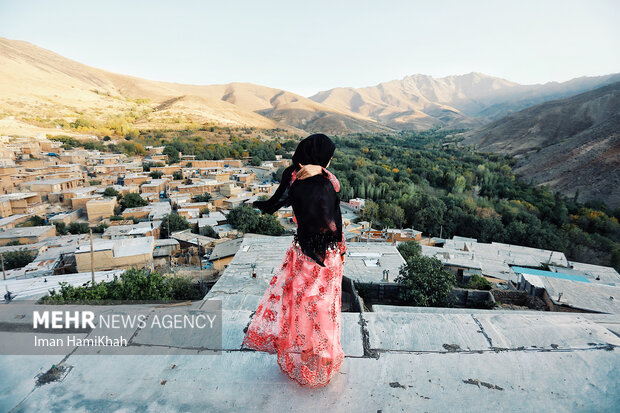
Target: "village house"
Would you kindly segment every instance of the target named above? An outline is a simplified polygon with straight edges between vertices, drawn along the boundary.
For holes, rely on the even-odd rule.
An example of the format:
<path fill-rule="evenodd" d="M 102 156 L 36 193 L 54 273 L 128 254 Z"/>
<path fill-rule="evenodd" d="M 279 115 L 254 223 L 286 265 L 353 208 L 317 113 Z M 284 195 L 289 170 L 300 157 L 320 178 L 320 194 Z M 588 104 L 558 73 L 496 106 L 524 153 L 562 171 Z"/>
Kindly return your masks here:
<path fill-rule="evenodd" d="M 163 219 L 165 215 L 170 214 L 172 211 L 170 204 L 167 202 L 153 202 L 148 205 L 140 207 L 130 208 L 125 209 L 122 213 L 123 218 L 127 218 L 132 217 L 137 219 L 146 218 L 150 220 L 159 220 Z"/>
<path fill-rule="evenodd" d="M 57 179 L 45 179 L 23 182 L 19 185 L 21 190 L 39 193 L 41 196 L 45 197 L 49 194 L 63 191 L 79 187 L 82 181 L 80 178 L 59 178 Z"/>
<path fill-rule="evenodd" d="M 39 242 L 45 239 L 56 235 L 56 227 L 53 225 L 49 225 L 45 226 L 18 227 L 7 229 L 3 231 L 0 231 L 0 245 L 6 245 L 12 242 L 18 242 L 21 244 L 31 244 Z"/>
<path fill-rule="evenodd" d="M 107 197 L 109 198 L 92 199 L 85 203 L 88 220 L 91 223 L 96 223 L 102 219 L 111 217 L 114 213 L 114 209 L 117 204 L 117 199 L 114 197 Z"/>
<path fill-rule="evenodd" d="M 37 193 L 17 193 L 0 195 L 0 216 L 5 217 L 15 214 L 30 214 L 38 211 L 42 208 L 37 208 L 38 206 L 42 206 L 41 196 Z"/>
<path fill-rule="evenodd" d="M 156 239 L 159 238 L 162 221 L 146 221 L 142 222 L 139 222 L 135 224 L 123 225 L 112 225 L 107 228 L 102 235 L 102 238 L 107 239 L 130 238 L 135 238 L 147 236 L 152 236 Z"/>
<path fill-rule="evenodd" d="M 151 268 L 153 260 L 154 239 L 151 235 L 145 237 L 116 239 L 112 240 L 104 239 L 95 239 L 93 243 L 94 267 L 94 271 L 123 268 L 128 269 L 133 267 L 142 268 Z M 75 257 L 78 272 L 84 272 L 91 271 L 91 250 L 89 242 L 81 245 L 75 250 Z"/>

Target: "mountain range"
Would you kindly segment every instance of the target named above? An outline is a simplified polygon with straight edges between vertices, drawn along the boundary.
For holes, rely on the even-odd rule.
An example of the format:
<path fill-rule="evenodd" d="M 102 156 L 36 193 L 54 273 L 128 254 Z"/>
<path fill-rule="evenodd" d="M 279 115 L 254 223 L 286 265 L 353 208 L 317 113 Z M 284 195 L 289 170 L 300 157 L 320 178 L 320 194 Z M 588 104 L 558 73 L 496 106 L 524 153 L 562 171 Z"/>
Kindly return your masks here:
<path fill-rule="evenodd" d="M 597 199 L 605 201 L 611 207 L 620 207 L 620 131 L 620 81 L 600 88 L 567 98 L 548 102 L 523 110 L 491 123 L 479 129 L 467 133 L 463 143 L 473 145 L 480 151 L 513 155 L 517 160 L 514 171 L 529 180 L 546 185 L 569 196 L 578 196 L 579 200 Z"/>
<path fill-rule="evenodd" d="M 573 95 L 620 80 L 620 74 L 592 77 L 584 77 L 561 83 L 551 82 L 540 85 L 521 85 L 507 80 L 478 73 L 436 78 L 426 75 L 415 75 L 365 88 L 337 88 L 317 93 L 309 98 L 280 89 L 246 83 L 233 83 L 222 85 L 190 85 L 148 80 L 113 73 L 85 65 L 25 42 L 0 38 L 0 110 L 21 119 L 35 118 L 41 120 L 84 115 L 103 120 L 121 112 L 140 112 L 135 126 L 153 128 L 189 123 L 211 123 L 234 126 L 250 126 L 260 128 L 282 128 L 299 131 L 338 134 L 354 132 L 386 132 L 405 129 L 422 130 L 433 127 L 468 128 L 480 126 L 506 115 L 543 102 Z M 136 102 L 142 106 L 136 109 Z"/>
<path fill-rule="evenodd" d="M 396 132 L 400 130 L 423 130 L 431 128 L 468 129 L 465 142 L 477 145 L 480 150 L 511 154 L 519 158 L 516 171 L 528 179 L 547 184 L 568 194 L 578 191 L 582 199 L 600 198 L 615 206 L 620 204 L 620 191 L 609 191 L 619 185 L 619 163 L 618 132 L 620 128 L 618 97 L 619 74 L 578 78 L 564 82 L 524 85 L 480 73 L 435 78 L 419 74 L 362 88 L 338 87 L 306 97 L 285 90 L 247 83 L 233 83 L 222 85 L 192 85 L 148 80 L 110 72 L 88 66 L 25 42 L 0 38 L 0 133 L 25 136 L 44 133 L 76 134 L 66 126 L 80 117 L 89 119 L 105 128 L 124 122 L 141 129 L 171 129 L 204 124 L 272 129 L 278 128 L 301 135 L 313 132 L 340 134 L 356 132 Z"/>

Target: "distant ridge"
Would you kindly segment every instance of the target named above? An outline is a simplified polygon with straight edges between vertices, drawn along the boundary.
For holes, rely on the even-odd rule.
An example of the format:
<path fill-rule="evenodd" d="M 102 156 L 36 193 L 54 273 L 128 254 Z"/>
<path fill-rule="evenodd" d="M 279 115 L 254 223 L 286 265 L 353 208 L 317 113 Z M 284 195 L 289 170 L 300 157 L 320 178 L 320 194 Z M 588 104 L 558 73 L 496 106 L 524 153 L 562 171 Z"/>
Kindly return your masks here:
<path fill-rule="evenodd" d="M 503 79 L 474 72 L 468 74 L 438 78 L 418 74 L 364 88 L 336 88 L 318 93 L 308 98 L 280 89 L 246 83 L 234 83 L 223 85 L 188 85 L 147 80 L 109 72 L 85 65 L 25 42 L 0 38 L 0 112 L 5 115 L 15 115 L 35 129 L 37 124 L 44 133 L 54 126 L 51 122 L 54 118 L 73 119 L 84 115 L 102 121 L 117 116 L 137 117 L 135 127 L 158 129 L 205 123 L 262 128 L 282 128 L 299 133 L 319 131 L 332 134 L 344 134 L 352 132 L 390 132 L 400 130 L 422 130 L 435 127 L 454 128 L 472 128 L 536 104 L 581 93 L 620 80 L 620 74 L 592 77 L 584 77 L 561 83 L 552 82 L 541 85 L 522 85 Z M 7 132 L 9 122 L 0 118 L 0 132 Z"/>
<path fill-rule="evenodd" d="M 464 75 L 435 78 L 431 76 L 418 74 L 368 87 L 360 88 L 336 88 L 314 94 L 310 99 L 340 110 L 346 110 L 369 117 L 396 129 L 408 129 L 421 130 L 433 127 L 447 127 L 458 128 L 478 126 L 514 112 L 546 101 L 570 96 L 608 84 L 620 81 L 620 74 L 592 77 L 582 77 L 561 83 L 551 82 L 541 85 L 522 85 L 503 79 L 486 75 L 481 73 L 472 72 Z"/>
<path fill-rule="evenodd" d="M 473 144 L 481 151 L 514 155 L 518 159 L 515 172 L 540 184 L 548 184 L 552 188 L 570 196 L 579 193 L 579 200 L 598 199 L 605 201 L 610 207 L 620 207 L 620 132 L 620 82 L 606 86 L 571 97 L 544 103 L 515 113 L 467 134 L 464 144 Z"/>

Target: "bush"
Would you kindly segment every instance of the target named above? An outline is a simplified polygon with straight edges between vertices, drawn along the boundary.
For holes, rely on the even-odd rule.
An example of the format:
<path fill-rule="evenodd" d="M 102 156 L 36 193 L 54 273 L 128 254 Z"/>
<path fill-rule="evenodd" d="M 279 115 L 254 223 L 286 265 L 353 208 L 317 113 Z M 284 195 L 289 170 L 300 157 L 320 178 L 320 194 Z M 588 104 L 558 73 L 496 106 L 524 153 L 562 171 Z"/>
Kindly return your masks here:
<path fill-rule="evenodd" d="M 84 223 L 72 222 L 68 227 L 68 229 L 69 233 L 74 234 L 82 234 L 89 233 L 90 228 L 88 224 L 89 223 Z"/>
<path fill-rule="evenodd" d="M 67 227 L 65 223 L 63 222 L 54 222 L 55 227 L 56 225 L 56 230 L 57 234 L 62 235 L 67 235 L 68 233 Z"/>
<path fill-rule="evenodd" d="M 219 235 L 211 226 L 208 225 L 203 228 L 202 232 L 201 236 L 202 235 L 213 238 L 218 239 L 220 238 Z"/>
<path fill-rule="evenodd" d="M 92 228 L 93 233 L 101 233 L 101 234 L 109 227 L 108 224 L 104 223 L 100 223 L 100 224 Z"/>
<path fill-rule="evenodd" d="M 407 241 L 399 244 L 397 248 L 404 260 L 407 261 L 411 258 L 415 258 L 421 256 L 422 249 L 420 244 L 414 241 Z"/>
<path fill-rule="evenodd" d="M 166 278 L 166 282 L 168 286 L 169 296 L 174 300 L 199 300 L 203 298 L 203 295 L 198 284 L 187 277 L 176 276 L 172 277 Z"/>
<path fill-rule="evenodd" d="M 482 290 L 491 290 L 492 288 L 492 284 L 485 278 L 477 274 L 473 274 L 470 278 L 467 285 L 467 288 L 471 289 Z"/>
<path fill-rule="evenodd" d="M 172 233 L 185 230 L 191 227 L 190 226 L 189 222 L 183 217 L 177 214 L 170 214 L 163 217 L 162 224 L 160 228 L 161 232 L 163 238 L 167 238 Z"/>
<path fill-rule="evenodd" d="M 104 190 L 103 195 L 106 197 L 115 197 L 119 198 L 120 193 L 112 187 L 108 187 Z"/>
<path fill-rule="evenodd" d="M 193 197 L 193 200 L 196 202 L 209 202 L 211 199 L 211 195 L 208 193 L 203 193 L 205 194 L 200 194 Z"/>
<path fill-rule="evenodd" d="M 183 173 L 180 171 L 174 171 L 172 176 L 174 180 L 182 180 L 183 178 Z"/>
<path fill-rule="evenodd" d="M 138 193 L 129 193 L 124 196 L 120 202 L 120 205 L 123 210 L 128 208 L 132 208 L 144 206 L 148 205 L 148 201 L 144 200 Z"/>
<path fill-rule="evenodd" d="M 34 260 L 35 256 L 29 251 L 25 249 L 20 250 L 7 252 L 2 254 L 2 258 L 4 261 L 4 266 L 6 270 L 21 268 L 25 266 Z"/>
<path fill-rule="evenodd" d="M 52 290 L 48 296 L 43 297 L 40 301 L 47 304 L 80 303 L 108 301 L 160 301 L 183 300 L 197 300 L 203 298 L 198 285 L 188 278 L 184 277 L 175 277 L 167 278 L 156 272 L 149 273 L 143 269 L 132 268 L 123 273 L 120 277 L 116 276 L 109 282 L 102 281 L 94 284 L 90 281 L 81 286 L 74 287 L 66 283 L 61 283 L 60 291 Z"/>
<path fill-rule="evenodd" d="M 22 225 L 20 225 L 24 227 L 37 226 L 42 226 L 46 225 L 46 220 L 38 215 L 35 215 L 31 217 Z"/>
<path fill-rule="evenodd" d="M 418 306 L 430 306 L 434 307 L 445 306 L 452 306 L 453 304 L 451 297 L 452 288 L 456 285 L 456 278 L 452 273 L 444 269 L 442 263 L 435 258 L 421 256 L 413 258 L 410 258 L 405 265 L 401 266 L 398 277 L 394 280 L 402 286 L 400 294 L 402 300 L 409 305 Z"/>
<path fill-rule="evenodd" d="M 275 216 L 270 214 L 261 214 L 252 207 L 244 204 L 232 209 L 227 216 L 227 221 L 235 228 L 242 232 L 246 233 L 248 232 L 267 235 L 281 235 L 284 233 L 284 229 Z"/>

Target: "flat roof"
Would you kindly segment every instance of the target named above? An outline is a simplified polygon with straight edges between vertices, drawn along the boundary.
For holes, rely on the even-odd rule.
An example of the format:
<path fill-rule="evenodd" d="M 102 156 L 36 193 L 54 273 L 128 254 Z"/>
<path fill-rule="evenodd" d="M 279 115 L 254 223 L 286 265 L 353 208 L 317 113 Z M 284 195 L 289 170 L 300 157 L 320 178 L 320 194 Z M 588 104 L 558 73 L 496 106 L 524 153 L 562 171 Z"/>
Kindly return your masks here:
<path fill-rule="evenodd" d="M 35 237 L 40 236 L 47 232 L 51 229 L 53 229 L 53 225 L 47 225 L 45 226 L 19 227 L 7 229 L 3 231 L 0 231 L 0 238 L 3 239 L 11 238 L 28 237 Z"/>
<path fill-rule="evenodd" d="M 100 238 L 93 240 L 93 247 L 95 251 L 113 250 L 113 257 L 122 257 L 140 255 L 152 253 L 154 246 L 154 238 L 150 236 L 136 238 L 104 239 Z M 86 243 L 78 246 L 75 251 L 76 254 L 91 253 L 90 243 Z"/>
<path fill-rule="evenodd" d="M 232 256 L 236 254 L 243 242 L 243 238 L 239 238 L 231 240 L 217 243 L 214 247 L 209 257 L 210 260 L 214 260 Z"/>
<path fill-rule="evenodd" d="M 590 282 L 586 277 L 578 275 L 547 271 L 536 269 L 526 268 L 515 266 L 513 266 L 512 269 L 515 273 L 520 274 L 528 274 L 540 276 L 544 277 L 559 278 L 579 282 L 584 282 L 588 283 Z"/>

